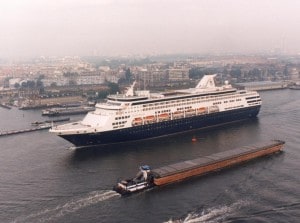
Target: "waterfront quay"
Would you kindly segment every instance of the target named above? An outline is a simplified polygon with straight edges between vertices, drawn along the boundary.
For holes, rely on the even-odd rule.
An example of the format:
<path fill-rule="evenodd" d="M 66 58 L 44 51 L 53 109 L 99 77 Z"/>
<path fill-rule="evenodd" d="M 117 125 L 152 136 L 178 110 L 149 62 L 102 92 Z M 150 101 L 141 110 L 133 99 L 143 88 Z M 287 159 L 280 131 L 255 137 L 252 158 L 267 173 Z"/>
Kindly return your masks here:
<path fill-rule="evenodd" d="M 242 88 L 246 90 L 261 91 L 266 90 L 270 90 L 283 89 L 287 88 L 289 84 L 287 82 L 281 81 L 262 81 L 258 82 L 254 82 L 242 83 L 237 83 L 234 85 L 238 88 Z"/>
<path fill-rule="evenodd" d="M 7 105 L 14 105 L 23 109 L 38 108 L 42 108 L 73 103 L 85 103 L 90 100 L 94 101 L 105 98 L 109 94 L 120 93 L 135 80 L 139 89 L 157 90 L 158 89 L 178 89 L 192 86 L 206 74 L 221 74 L 218 80 L 219 84 L 223 84 L 227 79 L 231 84 L 247 90 L 268 90 L 285 88 L 293 83 L 299 82 L 300 78 L 300 56 L 251 55 L 213 56 L 193 56 L 187 56 L 162 58 L 151 56 L 146 60 L 143 58 L 135 58 L 133 63 L 132 58 L 116 58 L 108 60 L 100 59 L 96 62 L 94 61 L 98 58 L 91 59 L 75 57 L 47 58 L 41 57 L 34 60 L 15 63 L 2 62 L 0 65 L 0 103 Z"/>

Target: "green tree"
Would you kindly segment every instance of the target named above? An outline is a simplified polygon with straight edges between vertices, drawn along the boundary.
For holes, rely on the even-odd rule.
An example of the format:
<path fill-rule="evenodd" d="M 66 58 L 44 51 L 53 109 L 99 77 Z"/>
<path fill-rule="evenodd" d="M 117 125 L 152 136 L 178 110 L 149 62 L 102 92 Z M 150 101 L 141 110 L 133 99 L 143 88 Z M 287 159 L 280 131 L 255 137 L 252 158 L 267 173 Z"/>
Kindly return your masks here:
<path fill-rule="evenodd" d="M 234 69 L 230 70 L 230 74 L 231 76 L 236 78 L 240 78 L 242 73 L 240 68 L 232 68 Z"/>
<path fill-rule="evenodd" d="M 15 83 L 14 86 L 14 88 L 18 89 L 19 87 L 20 89 L 20 84 L 19 83 Z"/>
<path fill-rule="evenodd" d="M 65 77 L 77 77 L 78 75 L 78 73 L 76 72 L 66 72 L 62 75 Z"/>
<path fill-rule="evenodd" d="M 38 79 L 36 82 L 36 86 L 39 88 L 44 88 L 43 82 L 42 81 Z"/>
<path fill-rule="evenodd" d="M 98 94 L 97 95 L 99 99 L 103 99 L 106 98 L 109 93 L 107 90 L 103 90 L 99 92 L 97 92 Z"/>
<path fill-rule="evenodd" d="M 57 83 L 56 82 L 52 82 L 50 85 L 50 87 L 57 87 Z"/>
<path fill-rule="evenodd" d="M 127 68 L 125 72 L 125 77 L 128 82 L 130 82 L 132 74 L 131 73 L 130 68 Z"/>
<path fill-rule="evenodd" d="M 109 90 L 109 94 L 116 94 L 114 93 L 119 92 L 119 85 L 115 83 L 109 82 L 108 84 Z"/>
<path fill-rule="evenodd" d="M 28 80 L 27 83 L 27 87 L 31 89 L 35 88 L 36 84 L 35 81 Z"/>
<path fill-rule="evenodd" d="M 28 83 L 25 81 L 24 80 L 21 84 L 21 88 L 27 88 L 28 87 Z"/>
<path fill-rule="evenodd" d="M 71 86 L 77 85 L 77 82 L 74 80 L 70 80 L 69 83 L 70 87 Z"/>

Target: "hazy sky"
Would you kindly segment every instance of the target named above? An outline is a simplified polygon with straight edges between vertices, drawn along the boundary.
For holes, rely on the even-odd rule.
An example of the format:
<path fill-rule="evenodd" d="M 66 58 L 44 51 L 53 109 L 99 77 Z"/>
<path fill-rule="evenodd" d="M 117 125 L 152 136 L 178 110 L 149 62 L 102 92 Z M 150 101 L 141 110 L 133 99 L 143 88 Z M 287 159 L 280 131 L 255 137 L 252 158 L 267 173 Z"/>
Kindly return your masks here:
<path fill-rule="evenodd" d="M 81 56 L 88 55 L 157 54 L 180 53 L 236 52 L 256 52 L 269 51 L 276 48 L 280 48 L 287 52 L 296 53 L 300 52 L 300 0 L 294 0 L 0 0 L 0 57 L 48 56 L 77 55 Z"/>

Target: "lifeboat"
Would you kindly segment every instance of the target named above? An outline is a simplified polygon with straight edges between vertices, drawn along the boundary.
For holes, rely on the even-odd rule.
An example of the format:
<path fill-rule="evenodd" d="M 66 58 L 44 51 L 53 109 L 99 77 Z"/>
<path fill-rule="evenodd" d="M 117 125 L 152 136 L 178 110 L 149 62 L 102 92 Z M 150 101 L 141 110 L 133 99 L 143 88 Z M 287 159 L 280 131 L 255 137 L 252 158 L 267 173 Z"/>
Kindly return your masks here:
<path fill-rule="evenodd" d="M 184 117 L 184 113 L 181 111 L 177 111 L 173 113 L 173 118 L 175 119 Z"/>
<path fill-rule="evenodd" d="M 219 107 L 215 105 L 216 106 L 210 106 L 209 108 L 209 112 L 212 113 L 219 112 Z"/>
<path fill-rule="evenodd" d="M 207 113 L 207 108 L 205 107 L 201 107 L 197 109 L 197 113 L 199 114 L 203 114 Z"/>
<path fill-rule="evenodd" d="M 136 118 L 132 121 L 132 125 L 136 126 L 137 125 L 141 125 L 143 123 L 143 119 L 139 117 L 137 118 Z"/>
<path fill-rule="evenodd" d="M 169 120 L 169 114 L 165 113 L 161 114 L 158 116 L 158 118 L 161 122 L 162 121 Z"/>
<path fill-rule="evenodd" d="M 152 116 L 148 116 L 144 117 L 144 122 L 148 124 L 149 123 L 154 123 L 155 121 L 156 120 L 154 115 L 150 115 Z"/>
<path fill-rule="evenodd" d="M 195 109 L 188 109 L 186 112 L 186 116 L 192 116 L 196 114 L 196 113 Z"/>

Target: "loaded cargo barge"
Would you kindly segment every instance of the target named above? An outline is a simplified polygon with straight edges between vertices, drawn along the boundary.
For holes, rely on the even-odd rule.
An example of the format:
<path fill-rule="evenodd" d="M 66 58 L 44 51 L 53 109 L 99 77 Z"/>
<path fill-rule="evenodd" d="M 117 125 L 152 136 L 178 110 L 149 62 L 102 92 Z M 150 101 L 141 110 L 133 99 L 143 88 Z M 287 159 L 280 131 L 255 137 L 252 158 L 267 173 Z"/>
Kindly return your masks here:
<path fill-rule="evenodd" d="M 191 160 L 184 161 L 155 169 L 152 170 L 148 165 L 141 166 L 140 170 L 135 178 L 128 179 L 118 182 L 113 189 L 122 195 L 129 194 L 140 191 L 157 186 L 160 186 L 184 180 L 191 177 L 203 175 L 213 171 L 219 170 L 231 166 L 263 156 L 275 153 L 281 151 L 285 142 L 280 140 L 271 140 L 273 141 L 264 142 L 238 148 L 214 154 L 208 156 L 204 156 Z"/>

